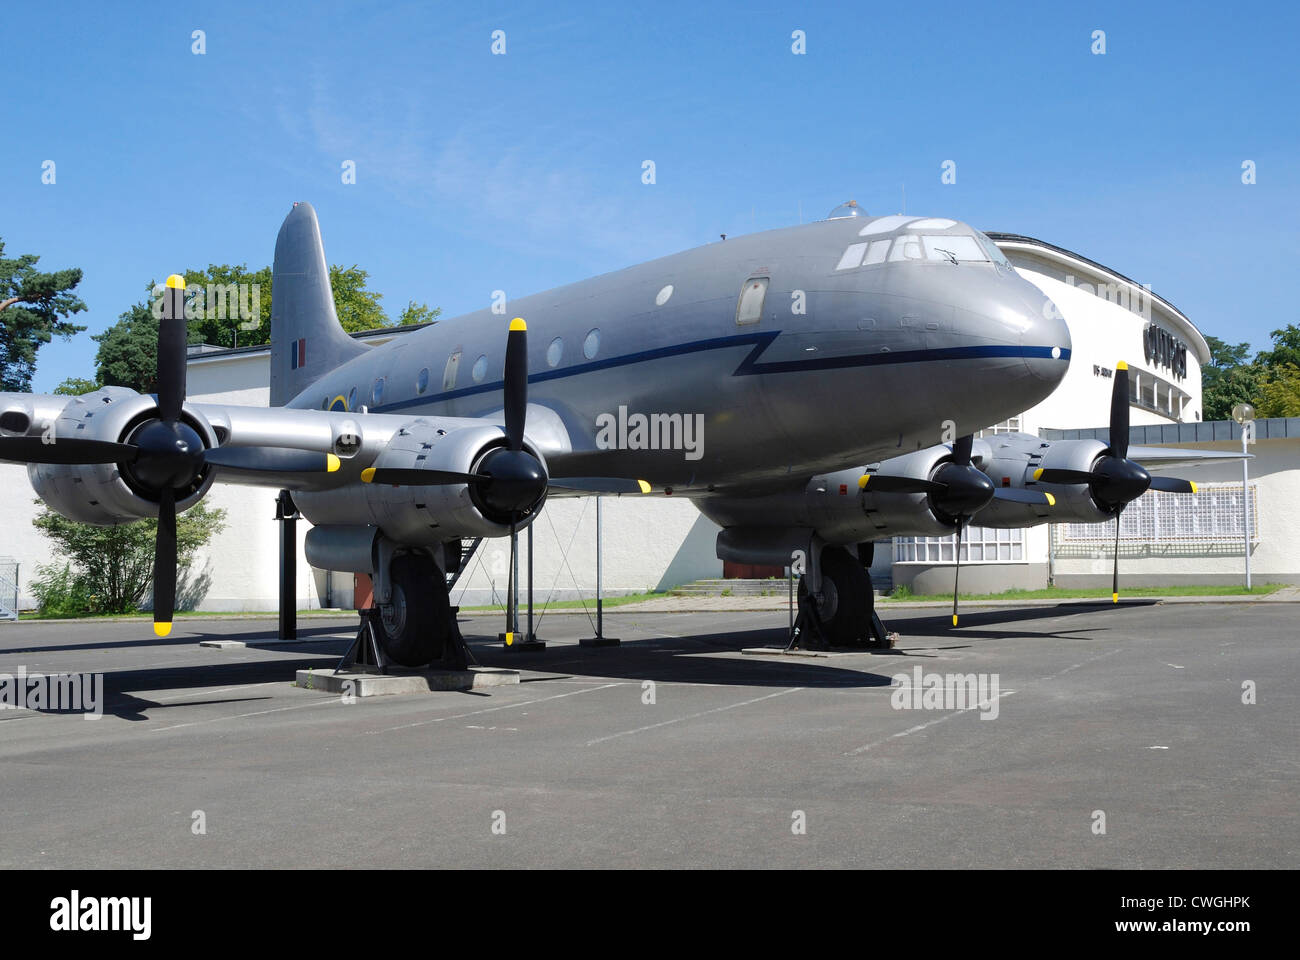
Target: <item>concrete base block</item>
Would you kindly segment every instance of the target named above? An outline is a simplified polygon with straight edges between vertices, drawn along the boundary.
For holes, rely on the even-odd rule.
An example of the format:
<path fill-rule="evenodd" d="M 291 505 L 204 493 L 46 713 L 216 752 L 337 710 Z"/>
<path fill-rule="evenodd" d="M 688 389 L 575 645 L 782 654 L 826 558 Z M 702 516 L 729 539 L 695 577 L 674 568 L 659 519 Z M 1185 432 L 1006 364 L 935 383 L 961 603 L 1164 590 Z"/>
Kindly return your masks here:
<path fill-rule="evenodd" d="M 318 642 L 337 638 L 325 637 L 305 637 L 283 640 L 271 637 L 262 640 L 252 641 L 253 646 L 296 644 Z M 217 639 L 200 640 L 198 646 L 219 649 L 241 649 L 248 646 L 249 642 L 244 641 Z"/>
<path fill-rule="evenodd" d="M 605 637 L 600 637 L 581 638 L 578 643 L 584 647 L 595 647 L 618 646 L 621 642 L 620 638 Z"/>
<path fill-rule="evenodd" d="M 321 671 L 298 670 L 295 685 L 301 688 L 333 693 L 349 693 L 361 697 L 444 691 L 460 691 L 520 683 L 519 671 L 482 667 L 474 667 L 464 671 L 439 670 L 423 671 L 398 670 L 385 675 L 358 671 L 345 671 L 335 674 L 332 668 L 327 667 Z"/>

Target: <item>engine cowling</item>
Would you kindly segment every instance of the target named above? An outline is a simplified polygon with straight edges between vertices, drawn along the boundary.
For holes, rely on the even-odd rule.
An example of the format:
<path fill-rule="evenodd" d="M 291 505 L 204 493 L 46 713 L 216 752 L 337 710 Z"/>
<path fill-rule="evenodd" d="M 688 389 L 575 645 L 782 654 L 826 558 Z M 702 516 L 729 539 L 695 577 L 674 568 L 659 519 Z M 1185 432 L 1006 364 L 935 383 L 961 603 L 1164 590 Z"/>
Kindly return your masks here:
<path fill-rule="evenodd" d="M 46 504 L 68 519 L 104 526 L 158 516 L 158 501 L 145 485 L 135 479 L 130 468 L 112 464 L 76 465 L 28 464 L 31 485 Z M 122 387 L 108 387 L 68 400 L 55 417 L 41 417 L 45 410 L 36 410 L 28 431 L 29 435 L 48 436 L 55 444 L 61 436 L 126 443 L 141 427 L 158 416 L 154 398 Z M 176 493 L 177 511 L 193 506 L 202 498 L 213 480 L 211 471 L 205 467 L 185 489 Z M 213 428 L 202 415 L 186 407 L 180 418 L 207 447 L 217 446 L 217 438 Z"/>
<path fill-rule="evenodd" d="M 431 546 L 462 537 L 501 537 L 509 534 L 509 518 L 496 516 L 470 484 L 415 486 L 375 483 L 324 491 L 305 491 L 295 494 L 295 501 L 306 518 L 316 525 L 376 525 L 389 539 L 405 544 Z M 396 431 L 372 465 L 378 469 L 435 470 L 475 474 L 488 454 L 506 445 L 504 433 L 498 426 L 466 427 L 448 430 L 424 420 L 415 420 Z M 518 526 L 527 526 L 540 508 L 545 497 L 522 515 Z M 526 442 L 524 448 L 544 465 L 541 453 Z"/>
<path fill-rule="evenodd" d="M 1103 522 L 1113 517 L 1113 512 L 1097 502 L 1087 484 L 1038 484 L 1033 476 L 1038 467 L 1089 471 L 1108 449 L 1105 443 L 1092 439 L 1051 441 L 1025 436 L 1009 438 L 993 446 L 993 455 L 985 470 L 998 486 L 1005 478 L 1012 487 L 1050 491 L 1055 499 L 1055 506 L 1049 507 L 1001 501 L 994 501 L 978 514 L 975 522 L 984 527 L 1007 528 L 1024 527 L 1049 522 Z"/>
<path fill-rule="evenodd" d="M 816 476 L 801 490 L 751 497 L 716 497 L 697 500 L 700 511 L 723 527 L 751 528 L 788 527 L 812 530 L 826 542 L 847 543 L 870 541 L 893 536 L 940 536 L 952 533 L 956 521 L 936 511 L 928 494 L 868 493 L 858 485 L 864 471 L 860 467 Z M 874 465 L 894 476 L 929 479 L 951 454 L 947 447 L 933 447 Z"/>

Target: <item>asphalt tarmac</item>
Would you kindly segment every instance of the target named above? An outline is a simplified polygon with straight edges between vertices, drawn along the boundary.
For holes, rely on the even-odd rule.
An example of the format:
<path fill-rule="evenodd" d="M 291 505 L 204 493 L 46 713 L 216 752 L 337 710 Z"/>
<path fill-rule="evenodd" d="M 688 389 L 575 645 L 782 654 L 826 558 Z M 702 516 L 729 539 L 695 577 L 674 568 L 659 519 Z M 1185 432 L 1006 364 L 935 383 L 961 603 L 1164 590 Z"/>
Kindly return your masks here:
<path fill-rule="evenodd" d="M 741 649 L 783 642 L 785 613 L 607 613 L 605 632 L 624 641 L 614 649 L 577 646 L 593 630 L 585 614 L 548 614 L 539 624 L 545 652 L 504 651 L 494 641 L 498 619 L 474 616 L 462 624 L 480 663 L 521 669 L 518 686 L 355 700 L 292 686 L 298 668 L 330 670 L 350 641 L 356 618 L 302 621 L 303 644 L 277 644 L 274 620 L 179 620 L 171 638 L 154 638 L 148 623 L 0 623 L 0 674 L 103 673 L 102 717 L 65 709 L 0 709 L 0 867 L 876 867 L 1295 868 L 1300 865 L 1300 672 L 1294 604 L 1164 604 L 1136 602 L 968 612 L 953 630 L 944 611 L 886 611 L 901 637 L 896 650 L 811 659 L 741 654 Z M 209 637 L 244 640 L 247 648 L 219 650 L 197 646 Z M 920 688 L 901 691 L 891 678 L 920 669 Z M 955 700 L 972 673 L 970 703 Z"/>

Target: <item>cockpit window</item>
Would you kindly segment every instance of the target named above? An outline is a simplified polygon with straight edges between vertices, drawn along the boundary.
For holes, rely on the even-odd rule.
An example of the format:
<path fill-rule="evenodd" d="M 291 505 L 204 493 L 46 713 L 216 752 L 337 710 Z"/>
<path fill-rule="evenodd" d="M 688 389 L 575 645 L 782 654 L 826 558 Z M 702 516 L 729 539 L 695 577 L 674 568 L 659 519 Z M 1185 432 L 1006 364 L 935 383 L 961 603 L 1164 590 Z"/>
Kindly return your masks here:
<path fill-rule="evenodd" d="M 990 238 L 983 234 L 977 232 L 975 236 L 992 260 L 1000 265 L 1010 268 L 1010 263 L 1000 249 Z"/>
<path fill-rule="evenodd" d="M 920 236 L 904 234 L 896 238 L 889 257 L 890 262 L 908 260 L 923 260 L 924 256 Z"/>
<path fill-rule="evenodd" d="M 924 243 L 927 259 L 932 260 L 948 260 L 953 263 L 964 262 L 987 262 L 989 258 L 973 236 L 959 235 L 940 236 L 924 234 L 921 238 Z"/>

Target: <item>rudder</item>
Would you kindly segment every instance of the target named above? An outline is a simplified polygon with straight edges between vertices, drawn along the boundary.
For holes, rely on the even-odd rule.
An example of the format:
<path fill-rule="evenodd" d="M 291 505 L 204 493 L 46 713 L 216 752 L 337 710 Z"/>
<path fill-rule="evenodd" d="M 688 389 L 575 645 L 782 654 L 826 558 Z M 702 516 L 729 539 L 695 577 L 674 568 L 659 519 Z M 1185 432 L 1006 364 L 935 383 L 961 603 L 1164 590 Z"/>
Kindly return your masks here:
<path fill-rule="evenodd" d="M 272 281 L 270 402 L 272 406 L 284 406 L 323 375 L 363 352 L 367 349 L 347 335 L 337 319 L 322 240 L 316 215 L 310 203 L 296 202 L 281 226 L 276 242 Z"/>

